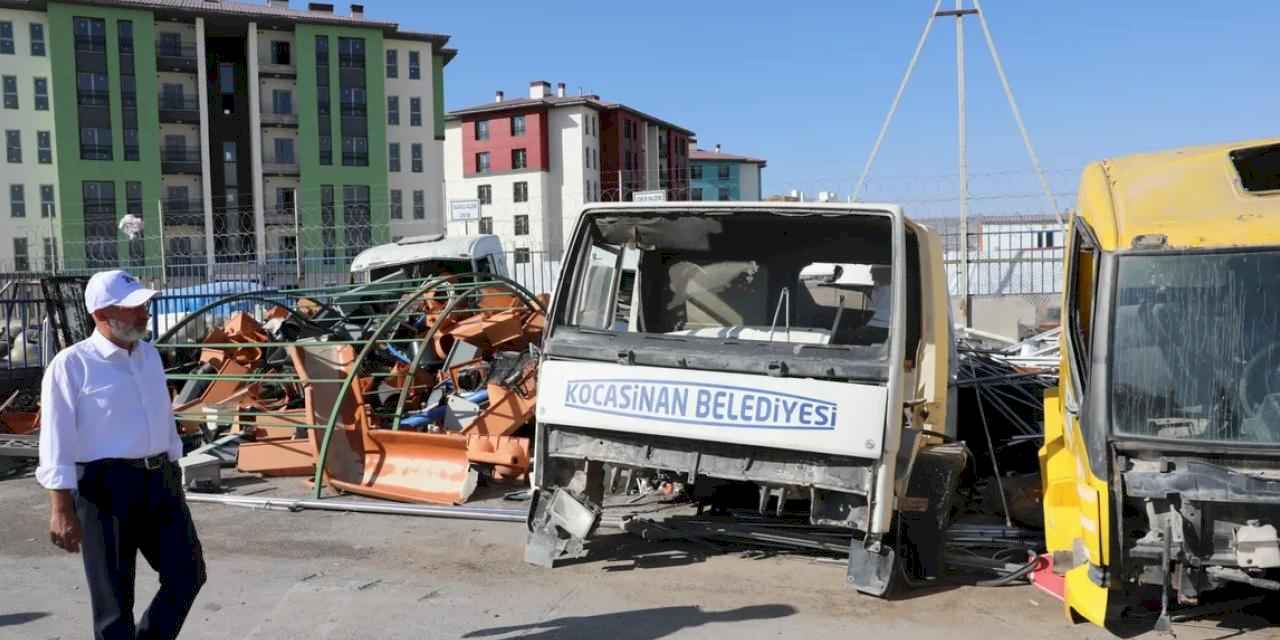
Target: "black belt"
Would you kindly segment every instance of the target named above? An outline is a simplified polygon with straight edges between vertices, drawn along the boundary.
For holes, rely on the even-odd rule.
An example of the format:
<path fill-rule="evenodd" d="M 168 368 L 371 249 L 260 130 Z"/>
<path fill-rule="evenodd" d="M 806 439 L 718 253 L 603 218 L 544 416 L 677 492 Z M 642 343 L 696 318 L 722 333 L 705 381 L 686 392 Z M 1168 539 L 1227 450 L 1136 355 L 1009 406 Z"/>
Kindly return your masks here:
<path fill-rule="evenodd" d="M 109 464 L 120 464 L 133 467 L 138 469 L 152 471 L 163 469 L 168 461 L 168 453 L 161 453 L 144 458 L 105 458 L 96 460 L 86 463 L 82 463 L 83 465 L 104 463 Z"/>

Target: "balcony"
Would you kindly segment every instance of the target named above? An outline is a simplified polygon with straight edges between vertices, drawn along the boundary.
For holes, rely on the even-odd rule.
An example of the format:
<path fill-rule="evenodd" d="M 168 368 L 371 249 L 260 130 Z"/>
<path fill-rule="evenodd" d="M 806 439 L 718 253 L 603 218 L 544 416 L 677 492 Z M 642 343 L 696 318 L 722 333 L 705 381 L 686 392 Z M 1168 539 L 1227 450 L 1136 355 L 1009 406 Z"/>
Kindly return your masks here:
<path fill-rule="evenodd" d="M 300 171 L 296 156 L 290 157 L 277 157 L 271 154 L 264 154 L 262 164 L 264 176 L 296 176 L 300 175 Z"/>
<path fill-rule="evenodd" d="M 283 78 L 296 77 L 296 67 L 292 64 L 285 64 L 275 63 L 268 60 L 260 60 L 259 65 L 259 74 L 263 76 Z"/>
<path fill-rule="evenodd" d="M 183 94 L 163 94 L 159 95 L 159 116 L 160 122 L 167 123 L 194 124 L 199 122 L 199 106 L 197 97 Z"/>
<path fill-rule="evenodd" d="M 201 151 L 199 147 L 182 147 L 166 146 L 161 148 L 161 166 L 162 174 L 169 175 L 201 175 Z"/>
<path fill-rule="evenodd" d="M 183 44 L 177 46 L 157 43 L 157 70 L 190 73 L 196 73 L 196 49 L 194 45 Z"/>
<path fill-rule="evenodd" d="M 105 109 L 109 107 L 109 91 L 103 90 L 93 90 L 79 89 L 77 92 L 77 102 L 80 106 Z"/>
<path fill-rule="evenodd" d="M 165 226 L 186 226 L 203 227 L 205 221 L 203 201 L 197 198 L 184 200 L 174 199 L 166 199 L 162 201 L 163 209 L 163 218 Z"/>
<path fill-rule="evenodd" d="M 263 125 L 274 126 L 296 127 L 298 123 L 298 114 L 293 112 L 282 113 L 274 111 L 274 105 L 269 103 L 263 103 L 261 111 L 261 121 Z"/>

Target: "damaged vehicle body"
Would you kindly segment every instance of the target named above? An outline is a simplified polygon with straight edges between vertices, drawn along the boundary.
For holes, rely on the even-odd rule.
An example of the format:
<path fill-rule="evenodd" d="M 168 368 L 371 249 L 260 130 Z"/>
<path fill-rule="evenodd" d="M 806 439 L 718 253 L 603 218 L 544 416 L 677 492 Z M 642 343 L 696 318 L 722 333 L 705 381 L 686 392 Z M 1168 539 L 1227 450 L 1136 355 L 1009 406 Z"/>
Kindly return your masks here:
<path fill-rule="evenodd" d="M 580 217 L 551 309 L 541 365 L 528 561 L 544 566 L 585 553 L 583 543 L 597 523 L 605 494 L 605 467 L 663 472 L 680 478 L 689 495 L 701 503 L 726 484 L 750 483 L 759 494 L 758 511 L 781 514 L 788 499 L 807 500 L 810 523 L 853 530 L 849 580 L 864 592 L 883 594 L 898 574 L 904 548 L 942 549 L 936 538 L 946 522 L 946 505 L 967 457 L 962 446 L 950 443 L 955 430 L 948 422 L 949 310 L 938 236 L 906 219 L 897 206 L 782 203 L 624 203 L 588 208 Z M 936 570 L 937 558 L 918 557 L 910 564 L 918 574 Z"/>
<path fill-rule="evenodd" d="M 1280 591 L 1280 393 L 1280 236 L 1274 224 L 1280 217 L 1280 140 L 1193 148 L 1094 163 L 1081 178 L 1079 214 L 1070 223 L 1067 254 L 1061 388 L 1046 401 L 1045 490 L 1046 541 L 1057 572 L 1064 574 L 1067 609 L 1101 626 L 1115 627 L 1136 601 L 1154 595 L 1162 604 L 1156 627 L 1167 628 L 1178 609 L 1208 603 L 1215 591 L 1230 586 Z"/>

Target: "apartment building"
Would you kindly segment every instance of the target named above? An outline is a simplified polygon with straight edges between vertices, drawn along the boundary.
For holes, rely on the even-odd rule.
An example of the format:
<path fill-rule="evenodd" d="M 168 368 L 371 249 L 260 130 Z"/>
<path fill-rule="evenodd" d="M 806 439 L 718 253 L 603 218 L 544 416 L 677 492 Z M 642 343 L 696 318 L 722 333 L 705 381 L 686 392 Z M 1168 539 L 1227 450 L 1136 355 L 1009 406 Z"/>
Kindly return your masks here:
<path fill-rule="evenodd" d="M 56 136 L 53 107 L 52 67 L 50 60 L 50 37 L 47 16 L 43 12 L 0 7 L 0 129 L 4 133 L 5 152 L 0 186 L 4 191 L 4 199 L 0 207 L 0 269 L 40 269 L 56 260 L 60 230 L 58 223 L 59 208 L 58 177 L 54 151 Z"/>
<path fill-rule="evenodd" d="M 718 143 L 711 151 L 690 147 L 689 153 L 690 187 L 689 200 L 744 201 L 762 201 L 762 172 L 768 163 L 762 159 L 722 152 Z"/>
<path fill-rule="evenodd" d="M 688 191 L 688 146 L 695 133 L 625 105 L 605 101 L 596 95 L 567 96 L 564 82 L 553 91 L 549 81 L 533 81 L 527 98 L 508 99 L 498 91 L 493 102 L 452 111 L 445 118 L 445 193 L 449 204 L 478 203 L 479 217 L 475 220 L 448 220 L 449 235 L 488 233 L 499 235 L 508 246 L 515 247 L 516 262 L 526 259 L 529 252 L 540 252 L 554 259 L 560 255 L 583 205 L 588 202 L 630 200 L 637 191 L 666 191 L 669 199 L 684 199 Z"/>
<path fill-rule="evenodd" d="M 369 19 L 359 3 L 340 16 L 332 4 L 314 2 L 294 9 L 287 0 L 251 4 L 217 1 L 153 0 L 31 1 L 0 0 L 0 34 L 25 35 L 39 23 L 47 37 L 46 53 L 54 172 L 48 178 L 32 176 L 32 184 L 54 184 L 57 228 L 66 268 L 95 268 L 123 264 L 215 268 L 221 263 L 270 265 L 300 257 L 333 263 L 379 241 L 443 229 L 443 69 L 457 52 L 447 48 L 448 36 L 403 30 L 396 23 Z M 42 61 L 23 48 L 12 55 L 0 41 L 0 64 L 8 54 L 21 59 L 23 73 L 40 78 Z M 389 150 L 404 149 L 403 174 Z M 403 115 L 392 111 L 392 104 L 405 105 Z M 126 217 L 142 226 L 121 224 Z"/>

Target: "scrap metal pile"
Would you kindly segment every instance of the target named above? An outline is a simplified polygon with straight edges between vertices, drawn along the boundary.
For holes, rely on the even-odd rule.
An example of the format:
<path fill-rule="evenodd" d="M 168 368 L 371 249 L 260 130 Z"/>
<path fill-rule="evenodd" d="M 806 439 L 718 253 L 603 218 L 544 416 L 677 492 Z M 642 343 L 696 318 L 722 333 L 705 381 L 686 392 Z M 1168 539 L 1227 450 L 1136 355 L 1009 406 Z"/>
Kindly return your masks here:
<path fill-rule="evenodd" d="M 1018 342 L 961 328 L 957 343 L 958 436 L 972 451 L 978 477 L 984 479 L 981 485 L 986 510 L 1005 517 L 1007 522 L 1040 528 L 1043 524 L 1038 452 L 1043 442 L 1044 391 L 1058 386 L 1059 359 L 1058 344 L 1059 328 Z"/>
<path fill-rule="evenodd" d="M 523 479 L 529 468 L 529 437 L 537 393 L 537 354 L 545 324 L 545 301 L 500 275 L 471 274 L 410 281 L 389 278 L 364 285 L 288 291 L 249 291 L 225 297 L 175 322 L 156 344 L 165 357 L 179 429 L 193 451 L 182 460 L 188 483 L 218 482 L 218 467 L 233 460 L 240 471 L 275 476 L 311 476 L 317 499 L 324 488 L 398 501 L 458 504 L 470 498 L 483 476 L 496 481 Z M 203 334 L 195 343 L 181 337 Z"/>

